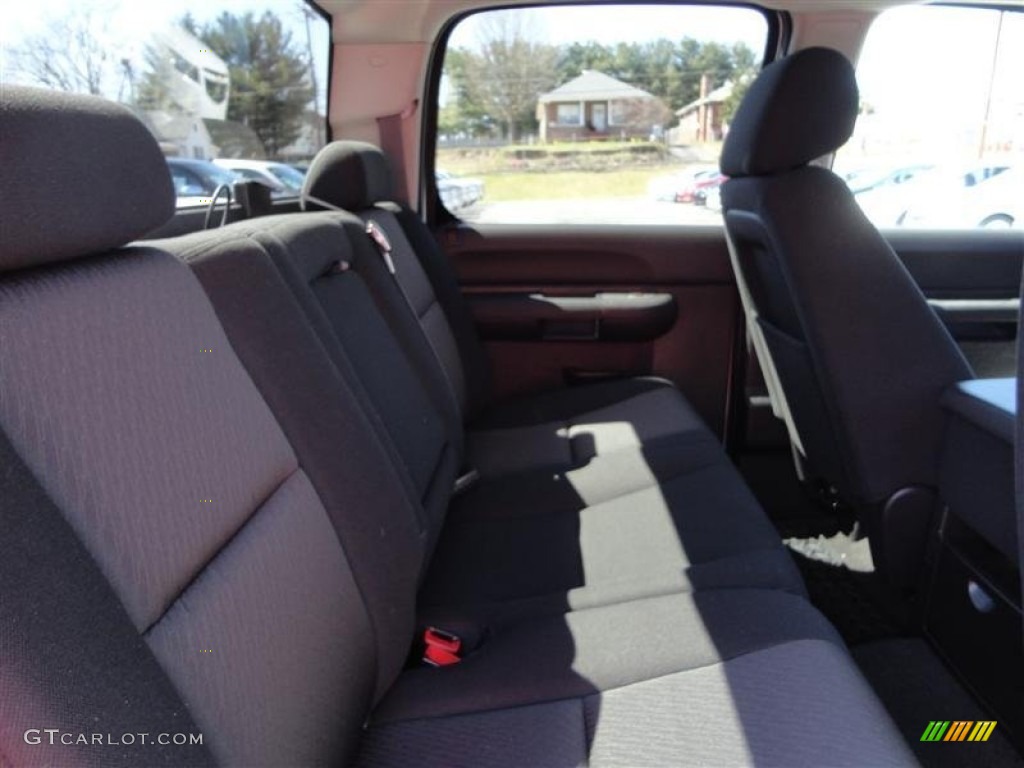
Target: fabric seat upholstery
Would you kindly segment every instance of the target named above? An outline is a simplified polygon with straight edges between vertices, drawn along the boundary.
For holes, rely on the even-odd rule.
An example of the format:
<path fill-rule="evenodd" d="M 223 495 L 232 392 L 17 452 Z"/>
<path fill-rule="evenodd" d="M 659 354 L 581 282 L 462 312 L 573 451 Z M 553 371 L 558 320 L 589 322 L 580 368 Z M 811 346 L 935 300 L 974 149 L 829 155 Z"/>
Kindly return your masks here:
<path fill-rule="evenodd" d="M 725 227 L 750 334 L 769 385 L 776 414 L 785 420 L 793 444 L 815 472 L 837 489 L 842 498 L 863 511 L 877 567 L 887 572 L 915 573 L 930 515 L 944 418 L 938 398 L 949 385 L 972 375 L 959 349 L 889 245 L 865 217 L 846 185 L 831 172 L 811 162 L 840 148 L 850 136 L 860 104 L 853 68 L 844 55 L 827 48 L 801 50 L 767 67 L 751 87 L 738 110 L 723 149 L 720 170 L 731 178 L 721 187 Z"/>
<path fill-rule="evenodd" d="M 288 386 L 296 380 L 319 382 L 326 367 L 347 384 L 308 400 L 310 408 L 343 407 L 355 391 L 385 445 L 401 446 L 390 454 L 401 468 L 423 528 L 423 557 L 429 564 L 420 598 L 422 623 L 445 620 L 476 631 L 521 616 L 544 615 L 654 594 L 720 586 L 761 586 L 803 593 L 801 581 L 789 554 L 718 444 L 706 431 L 695 433 L 686 447 L 671 438 L 632 465 L 630 452 L 607 452 L 582 469 L 563 475 L 537 471 L 508 482 L 483 482 L 455 499 L 448 519 L 454 466 L 449 461 L 447 474 L 417 479 L 415 467 L 434 467 L 450 445 L 437 429 L 423 428 L 435 416 L 391 326 L 369 298 L 376 280 L 389 280 L 375 254 L 362 251 L 366 239 L 346 214 L 320 213 L 266 218 L 168 241 L 195 269 L 237 348 L 273 406 L 282 397 L 285 407 L 275 410 L 324 498 L 345 497 L 342 476 L 319 471 L 324 445 L 305 461 L 307 424 L 325 425 L 311 411 L 299 416 L 287 404 Z M 321 330 L 320 341 L 281 334 L 284 327 L 303 325 L 303 316 Z M 390 409 L 395 401 L 413 405 L 414 417 Z M 275 319 L 253 318 L 249 306 L 263 306 Z M 352 562 L 375 549 L 362 541 Z M 341 259 L 349 266 L 340 274 L 329 267 Z M 277 296 L 288 282 L 296 298 Z"/>
<path fill-rule="evenodd" d="M 212 758 L 221 764 L 307 764 L 342 761 L 355 749 L 362 714 L 370 704 L 379 673 L 375 664 L 374 635 L 361 595 L 325 510 L 273 415 L 238 360 L 194 274 L 173 255 L 146 247 L 114 248 L 174 214 L 173 196 L 164 160 L 150 132 L 124 108 L 80 96 L 6 86 L 0 114 L 6 169 L 21 180 L 34 178 L 35 155 L 9 150 L 23 137 L 74 156 L 79 147 L 90 157 L 133 157 L 124 175 L 97 174 L 92 164 L 61 166 L 62 197 L 47 200 L 47 208 L 77 199 L 83 189 L 110 204 L 92 207 L 89 222 L 68 219 L 62 226 L 38 228 L 38 190 L 3 183 L 4 242 L 0 266 L 0 352 L 4 365 L 0 426 L 25 468 L 23 494 L 45 493 L 104 578 L 89 600 L 123 615 L 104 652 L 91 655 L 70 689 L 61 682 L 62 667 L 39 667 L 38 658 L 75 658 L 75 634 L 63 634 L 56 645 L 39 645 L 47 626 L 6 623 L 1 634 L 3 755 L 20 765 L 85 763 L 134 765 L 189 758 L 166 749 L 124 751 L 27 744 L 20 736 L 26 728 L 69 728 L 85 714 L 117 735 L 132 720 L 154 735 L 192 720 Z M 153 697 L 142 686 L 154 659 L 177 697 L 177 720 L 158 720 L 166 706 L 130 720 L 117 714 L 124 701 L 142 704 Z M 119 690 L 102 711 L 75 713 L 82 690 L 94 685 Z M 3 591 L 21 612 L 41 610 L 58 622 L 59 588 L 39 607 L 18 602 L 19 583 L 4 582 Z M 30 527 L 25 538 L 4 543 L 17 551 L 37 546 Z M 70 579 L 63 566 L 53 574 L 21 573 L 22 578 Z M 113 203 L 123 196 L 145 201 L 142 211 Z M 41 668 L 45 679 L 24 676 Z"/>
<path fill-rule="evenodd" d="M 801 597 L 776 590 L 733 589 L 652 597 L 567 614 L 525 617 L 482 636 L 456 668 L 402 670 L 412 638 L 415 579 L 430 555 L 429 532 L 437 529 L 409 455 L 390 443 L 376 401 L 325 344 L 274 261 L 275 221 L 264 236 L 237 226 L 200 238 L 124 245 L 174 213 L 166 167 L 155 140 L 127 110 L 90 98 L 8 86 L 0 101 L 0 156 L 18 185 L 0 184 L 5 215 L 0 265 L 0 517 L 5 533 L 0 576 L 0 755 L 15 765 L 406 765 L 612 765 L 653 763 L 912 764 L 910 753 L 829 626 Z M 38 157 L 8 150 L 25 135 L 72 154 L 85 147 L 103 158 L 130 156 L 127 175 L 95 174 L 96 162 L 65 174 L 49 205 L 64 208 L 88 190 L 100 199 L 148 199 L 145 210 L 93 207 L 90 221 L 38 230 L 37 191 L 22 192 Z M 87 743 L 25 738 L 42 727 L 87 737 Z M 297 235 L 323 245 L 321 223 L 300 215 Z M 184 746 L 135 736 L 202 735 L 202 741 Z M 423 429 L 421 447 L 436 445 L 436 430 Z M 94 735 L 132 741 L 95 744 Z"/>

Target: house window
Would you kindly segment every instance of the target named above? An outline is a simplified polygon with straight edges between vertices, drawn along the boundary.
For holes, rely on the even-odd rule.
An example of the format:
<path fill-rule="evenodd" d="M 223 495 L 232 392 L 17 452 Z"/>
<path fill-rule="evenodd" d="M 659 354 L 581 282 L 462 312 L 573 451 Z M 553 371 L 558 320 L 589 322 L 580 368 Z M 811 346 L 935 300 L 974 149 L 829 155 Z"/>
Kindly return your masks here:
<path fill-rule="evenodd" d="M 721 215 L 711 195 L 722 178 L 714 172 L 721 146 L 721 132 L 709 129 L 697 140 L 679 126 L 680 110 L 732 82 L 747 83 L 760 66 L 772 18 L 750 7 L 705 4 L 631 3 L 617 5 L 600 2 L 482 10 L 460 18 L 448 37 L 437 90 L 434 171 L 433 204 L 464 220 L 503 224 L 607 223 L 721 226 Z M 477 191 L 471 196 L 454 193 L 469 187 Z"/>
<path fill-rule="evenodd" d="M 555 121 L 557 125 L 564 126 L 577 126 L 582 125 L 582 112 L 580 103 L 561 103 L 556 105 L 556 110 Z"/>
<path fill-rule="evenodd" d="M 629 120 L 629 103 L 623 100 L 610 101 L 609 108 L 609 125 L 613 126 L 624 125 L 628 124 Z"/>

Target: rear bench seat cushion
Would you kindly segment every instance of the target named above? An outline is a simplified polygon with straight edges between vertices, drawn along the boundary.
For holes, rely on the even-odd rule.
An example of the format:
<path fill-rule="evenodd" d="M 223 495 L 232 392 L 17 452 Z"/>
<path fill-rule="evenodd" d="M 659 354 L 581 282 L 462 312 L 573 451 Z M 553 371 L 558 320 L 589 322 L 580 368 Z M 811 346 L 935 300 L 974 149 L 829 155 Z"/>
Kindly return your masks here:
<path fill-rule="evenodd" d="M 504 517 L 475 516 L 465 512 L 451 517 L 443 532 L 420 597 L 421 612 L 428 617 L 499 622 L 525 614 L 560 612 L 653 594 L 720 587 L 762 586 L 804 594 L 801 577 L 778 535 L 734 469 L 723 461 L 647 488 L 574 511 L 537 509 Z"/>
<path fill-rule="evenodd" d="M 479 651 L 455 666 L 406 672 L 373 715 L 357 765 L 396 766 L 412 762 L 453 766 L 821 765 L 860 766 L 915 765 L 912 755 L 827 622 L 802 599 L 781 593 L 752 590 L 722 590 L 690 596 L 674 595 L 577 612 L 563 617 L 526 622 L 487 638 Z"/>
<path fill-rule="evenodd" d="M 479 470 L 484 477 L 494 477 L 534 469 L 562 470 L 584 466 L 593 458 L 630 450 L 643 452 L 646 447 L 666 438 L 673 438 L 682 443 L 711 436 L 701 419 L 669 381 L 652 378 L 636 378 L 588 385 L 516 399 L 493 407 L 470 427 L 467 438 L 469 464 Z"/>
<path fill-rule="evenodd" d="M 362 768 L 388 768 L 414 764 L 474 768 L 552 767 L 621 768 L 625 766 L 754 766 L 856 768 L 918 765 L 873 692 L 842 649 L 818 640 L 801 640 L 718 663 L 609 690 L 544 703 L 437 718 L 411 720 L 369 729 L 356 765 Z"/>

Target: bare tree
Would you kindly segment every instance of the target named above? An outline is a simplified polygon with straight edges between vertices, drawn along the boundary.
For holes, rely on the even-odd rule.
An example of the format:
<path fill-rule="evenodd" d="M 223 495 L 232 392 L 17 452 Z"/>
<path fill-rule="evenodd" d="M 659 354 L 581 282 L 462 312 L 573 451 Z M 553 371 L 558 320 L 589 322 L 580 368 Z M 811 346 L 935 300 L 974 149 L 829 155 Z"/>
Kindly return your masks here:
<path fill-rule="evenodd" d="M 482 18 L 478 36 L 478 51 L 462 51 L 461 66 L 455 75 L 465 100 L 503 126 L 506 137 L 512 141 L 517 140 L 521 130 L 533 124 L 538 97 L 553 86 L 556 80 L 557 48 L 541 41 L 532 14 L 520 10 L 491 12 Z"/>
<path fill-rule="evenodd" d="M 74 10 L 58 18 L 49 19 L 43 31 L 25 39 L 23 43 L 12 51 L 12 64 L 15 72 L 40 85 L 58 90 L 102 95 L 118 59 L 105 42 L 93 8 L 74 6 Z"/>

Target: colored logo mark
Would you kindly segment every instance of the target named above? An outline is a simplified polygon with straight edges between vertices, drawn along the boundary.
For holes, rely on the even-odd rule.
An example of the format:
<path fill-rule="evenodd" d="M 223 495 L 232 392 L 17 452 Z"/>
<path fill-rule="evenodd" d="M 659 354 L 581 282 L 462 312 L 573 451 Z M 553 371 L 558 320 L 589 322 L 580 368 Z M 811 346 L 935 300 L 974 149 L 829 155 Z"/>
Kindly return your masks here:
<path fill-rule="evenodd" d="M 987 741 L 997 725 L 997 721 L 930 721 L 919 741 L 980 742 Z"/>

